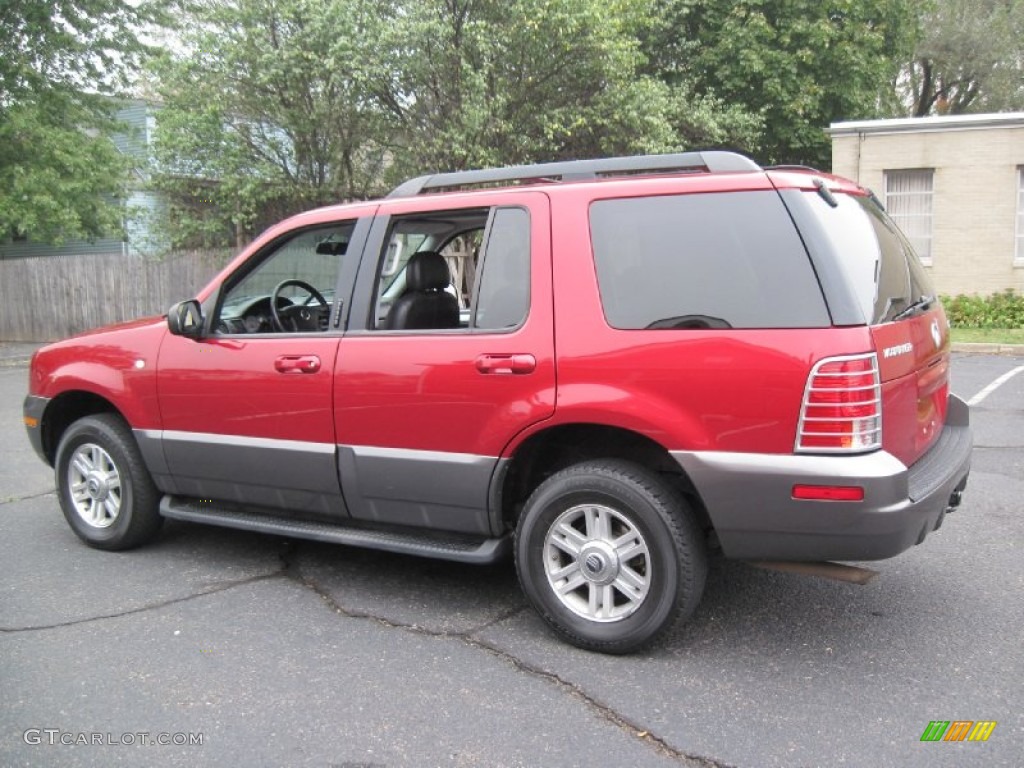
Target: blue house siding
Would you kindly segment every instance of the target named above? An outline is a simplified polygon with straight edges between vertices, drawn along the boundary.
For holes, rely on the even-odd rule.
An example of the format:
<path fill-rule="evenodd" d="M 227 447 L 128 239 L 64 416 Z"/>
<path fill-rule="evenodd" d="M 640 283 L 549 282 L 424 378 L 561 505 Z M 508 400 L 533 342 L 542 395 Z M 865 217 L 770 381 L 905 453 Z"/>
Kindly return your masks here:
<path fill-rule="evenodd" d="M 161 236 L 155 224 L 159 216 L 164 213 L 164 202 L 160 195 L 148 190 L 138 189 L 130 192 L 126 204 L 128 213 L 125 224 L 127 241 L 125 245 L 127 252 L 145 255 L 162 254 L 170 248 L 169 243 L 165 237 Z"/>
<path fill-rule="evenodd" d="M 60 246 L 30 242 L 13 242 L 0 244 L 0 259 L 10 259 L 49 256 L 102 255 L 123 253 L 128 245 L 121 240 L 114 238 L 97 239 L 93 242 L 83 241 L 70 241 Z"/>
<path fill-rule="evenodd" d="M 141 160 L 145 160 L 148 150 L 150 138 L 147 131 L 147 118 L 151 113 L 151 107 L 144 102 L 132 102 L 117 111 L 116 119 L 125 125 L 124 131 L 116 134 L 112 137 L 115 145 L 122 153 L 131 155 Z"/>

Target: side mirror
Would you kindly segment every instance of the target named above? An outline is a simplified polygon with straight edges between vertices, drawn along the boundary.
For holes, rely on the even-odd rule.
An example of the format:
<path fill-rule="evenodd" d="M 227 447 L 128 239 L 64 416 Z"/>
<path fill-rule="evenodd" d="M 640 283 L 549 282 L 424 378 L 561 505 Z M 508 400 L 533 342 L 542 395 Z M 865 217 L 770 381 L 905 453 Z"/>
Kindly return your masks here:
<path fill-rule="evenodd" d="M 201 307 L 198 301 L 193 299 L 176 303 L 168 310 L 167 319 L 169 331 L 173 334 L 195 339 L 201 338 L 203 331 L 203 320 Z"/>

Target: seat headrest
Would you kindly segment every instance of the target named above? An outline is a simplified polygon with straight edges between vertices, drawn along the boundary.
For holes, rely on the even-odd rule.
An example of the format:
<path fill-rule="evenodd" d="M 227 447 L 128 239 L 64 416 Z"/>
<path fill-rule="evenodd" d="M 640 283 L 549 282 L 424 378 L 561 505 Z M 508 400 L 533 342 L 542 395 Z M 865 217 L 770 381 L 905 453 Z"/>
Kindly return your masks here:
<path fill-rule="evenodd" d="M 407 264 L 406 290 L 417 291 L 437 290 L 447 288 L 451 279 L 447 262 L 442 255 L 434 251 L 420 251 L 413 254 Z"/>

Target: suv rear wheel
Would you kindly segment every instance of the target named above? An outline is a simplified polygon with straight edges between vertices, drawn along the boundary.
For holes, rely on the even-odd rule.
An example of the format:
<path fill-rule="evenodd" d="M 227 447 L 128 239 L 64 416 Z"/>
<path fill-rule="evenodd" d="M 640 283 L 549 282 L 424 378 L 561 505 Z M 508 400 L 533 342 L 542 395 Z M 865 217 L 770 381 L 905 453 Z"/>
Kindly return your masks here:
<path fill-rule="evenodd" d="M 121 418 L 113 414 L 100 414 L 83 418 L 73 423 L 64 433 L 59 444 L 55 463 L 56 483 L 62 511 L 74 532 L 91 547 L 107 550 L 123 550 L 145 543 L 158 533 L 163 519 L 158 512 L 159 494 L 146 468 L 130 430 Z"/>
<path fill-rule="evenodd" d="M 706 580 L 707 562 L 703 537 L 684 498 L 655 473 L 627 461 L 605 460 L 580 463 L 555 474 L 537 488 L 527 502 L 515 534 L 516 566 L 523 589 L 543 619 L 562 637 L 581 648 L 609 653 L 628 653 L 647 645 L 696 608 Z"/>

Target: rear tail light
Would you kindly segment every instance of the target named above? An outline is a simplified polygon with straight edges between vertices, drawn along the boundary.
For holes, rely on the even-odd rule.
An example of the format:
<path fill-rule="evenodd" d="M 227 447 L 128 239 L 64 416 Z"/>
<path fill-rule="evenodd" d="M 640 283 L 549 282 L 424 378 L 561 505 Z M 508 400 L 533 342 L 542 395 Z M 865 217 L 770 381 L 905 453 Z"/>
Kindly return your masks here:
<path fill-rule="evenodd" d="M 872 354 L 827 358 L 815 364 L 808 378 L 801 409 L 795 448 L 796 452 L 827 453 L 855 453 L 871 451 L 881 447 L 881 392 L 877 356 Z"/>

